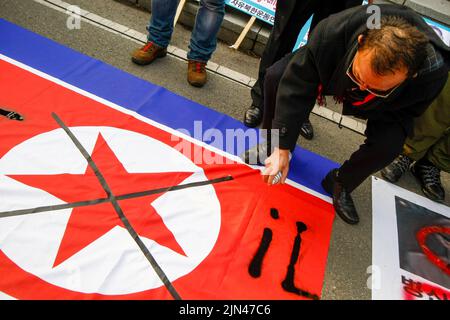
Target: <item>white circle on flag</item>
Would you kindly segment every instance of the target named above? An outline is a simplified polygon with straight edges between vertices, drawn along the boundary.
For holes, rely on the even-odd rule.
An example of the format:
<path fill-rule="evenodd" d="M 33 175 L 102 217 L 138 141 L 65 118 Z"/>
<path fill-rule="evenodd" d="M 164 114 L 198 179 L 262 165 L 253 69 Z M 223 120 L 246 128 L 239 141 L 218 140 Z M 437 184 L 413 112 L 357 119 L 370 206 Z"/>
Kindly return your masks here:
<path fill-rule="evenodd" d="M 66 228 L 72 209 L 64 209 L 0 219 L 0 249 L 20 268 L 54 285 L 77 292 L 111 295 L 129 294 L 161 287 L 163 283 L 125 228 L 118 225 L 53 269 L 53 264 Z M 173 281 L 188 274 L 198 266 L 212 250 L 217 240 L 221 222 L 221 207 L 213 185 L 199 186 L 165 193 L 151 204 L 160 216 L 186 254 L 182 255 L 148 238 L 141 238 L 169 280 Z M 0 161 L 0 211 L 5 212 L 66 203 L 47 192 L 18 182 L 6 175 L 30 175 L 85 174 L 87 167 L 87 162 L 65 132 L 61 128 L 33 137 L 11 149 Z M 100 133 L 123 166 L 130 173 L 188 172 L 192 174 L 180 184 L 183 184 L 208 180 L 204 171 L 184 155 L 160 141 L 145 135 L 127 130 L 110 127 L 72 127 L 70 129 L 87 151 L 91 154 Z M 92 212 L 95 216 L 95 205 Z"/>

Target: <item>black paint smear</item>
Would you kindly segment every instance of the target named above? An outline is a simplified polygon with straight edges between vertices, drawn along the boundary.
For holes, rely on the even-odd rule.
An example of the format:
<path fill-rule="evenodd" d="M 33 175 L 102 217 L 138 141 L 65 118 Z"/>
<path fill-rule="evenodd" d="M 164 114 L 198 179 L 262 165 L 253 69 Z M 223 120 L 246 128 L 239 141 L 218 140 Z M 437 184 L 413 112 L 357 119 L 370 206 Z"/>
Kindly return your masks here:
<path fill-rule="evenodd" d="M 298 234 L 300 234 L 308 229 L 307 228 L 307 227 L 303 222 L 299 221 L 300 222 L 296 222 L 297 230 Z"/>
<path fill-rule="evenodd" d="M 263 234 L 260 244 L 257 251 L 250 264 L 248 270 L 250 275 L 255 278 L 259 277 L 261 274 L 262 265 L 264 257 L 267 251 L 272 240 L 272 237 L 273 233 L 271 229 L 267 228 L 265 228 Z"/>
<path fill-rule="evenodd" d="M 301 247 L 301 233 L 307 230 L 307 226 L 302 222 L 296 222 L 297 230 L 297 234 L 294 241 L 294 244 L 291 255 L 290 262 L 287 268 L 287 273 L 285 278 L 281 284 L 283 289 L 288 292 L 292 293 L 309 298 L 314 300 L 318 300 L 319 298 L 318 296 L 296 287 L 294 283 L 295 275 L 295 265 L 298 260 Z"/>
<path fill-rule="evenodd" d="M 279 213 L 277 209 L 275 208 L 271 208 L 270 213 L 272 218 L 275 219 L 279 219 Z"/>

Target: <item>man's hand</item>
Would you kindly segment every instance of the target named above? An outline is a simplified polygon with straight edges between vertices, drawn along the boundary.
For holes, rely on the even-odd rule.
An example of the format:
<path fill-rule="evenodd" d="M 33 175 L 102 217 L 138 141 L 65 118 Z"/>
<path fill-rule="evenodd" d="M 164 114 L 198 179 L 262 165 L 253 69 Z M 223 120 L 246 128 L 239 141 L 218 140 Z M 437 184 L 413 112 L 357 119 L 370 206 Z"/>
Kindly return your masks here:
<path fill-rule="evenodd" d="M 289 170 L 289 160 L 290 151 L 283 149 L 275 148 L 274 151 L 269 158 L 266 159 L 265 164 L 265 168 L 263 174 L 263 180 L 269 185 L 271 185 L 279 183 L 284 184 Z M 281 179 L 276 179 L 277 174 L 281 173 Z"/>

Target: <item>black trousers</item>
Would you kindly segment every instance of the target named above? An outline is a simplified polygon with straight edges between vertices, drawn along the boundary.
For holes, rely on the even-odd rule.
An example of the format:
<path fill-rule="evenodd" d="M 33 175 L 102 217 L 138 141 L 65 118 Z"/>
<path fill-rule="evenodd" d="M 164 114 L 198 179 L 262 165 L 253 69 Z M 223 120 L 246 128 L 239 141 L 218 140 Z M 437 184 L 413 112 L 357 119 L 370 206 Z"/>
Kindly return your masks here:
<path fill-rule="evenodd" d="M 322 20 L 330 15 L 361 4 L 363 0 L 284 0 L 278 2 L 275 17 L 274 25 L 262 56 L 259 67 L 258 78 L 256 82 L 251 90 L 252 104 L 258 108 L 263 109 L 264 99 L 264 81 L 267 68 L 288 54 L 291 53 L 296 43 L 299 33 L 312 14 L 314 15 L 310 30 L 313 30 L 316 25 Z M 295 2 L 294 6 L 288 2 Z"/>
<path fill-rule="evenodd" d="M 366 138 L 363 144 L 350 157 L 350 159 L 345 161 L 339 169 L 339 179 L 350 193 L 359 186 L 366 178 L 387 166 L 402 152 L 404 143 L 407 136 L 405 129 L 397 122 L 389 122 L 373 120 L 368 119 L 367 128 L 365 132 Z"/>
<path fill-rule="evenodd" d="M 407 134 L 403 127 L 398 122 L 391 122 L 369 119 L 367 123 L 367 128 L 365 132 L 366 138 L 363 144 L 342 165 L 339 170 L 339 179 L 350 193 L 355 189 L 368 177 L 391 163 L 402 151 Z M 276 97 L 280 80 L 293 54 L 289 54 L 269 68 L 267 70 L 264 86 L 264 92 L 265 96 L 264 105 L 264 115 L 263 128 L 270 129 L 276 106 Z M 313 106 L 307 109 L 308 116 L 312 110 Z"/>

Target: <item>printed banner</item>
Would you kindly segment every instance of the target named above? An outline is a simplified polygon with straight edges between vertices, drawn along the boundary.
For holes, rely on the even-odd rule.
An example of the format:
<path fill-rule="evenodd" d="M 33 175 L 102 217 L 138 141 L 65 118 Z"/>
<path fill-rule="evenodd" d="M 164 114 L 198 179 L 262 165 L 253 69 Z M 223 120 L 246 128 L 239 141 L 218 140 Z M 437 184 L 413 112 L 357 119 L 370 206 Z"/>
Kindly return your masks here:
<path fill-rule="evenodd" d="M 313 17 L 312 15 L 302 28 L 300 32 L 296 43 L 294 47 L 294 51 L 298 49 L 302 46 L 306 44 L 308 40 L 309 32 L 310 30 Z M 367 5 L 369 1 L 365 0 L 362 3 L 362 5 Z"/>
<path fill-rule="evenodd" d="M 373 178 L 372 182 L 373 206 L 373 247 L 372 284 L 372 298 L 376 300 L 450 300 L 450 211 L 449 207 L 435 202 L 377 178 Z"/>
<path fill-rule="evenodd" d="M 304 162 L 292 160 L 293 171 L 287 185 L 270 187 L 263 183 L 259 170 L 243 164 L 237 157 L 176 129 L 193 132 L 197 120 L 208 129 L 226 130 L 243 128 L 239 122 L 140 79 L 0 19 L 0 107 L 23 114 L 24 122 L 1 118 L 0 175 L 0 298 L 13 299 L 319 299 L 321 293 L 334 214 L 330 201 L 319 187 L 321 178 L 336 164 L 317 155 L 298 149 L 293 154 Z"/>

